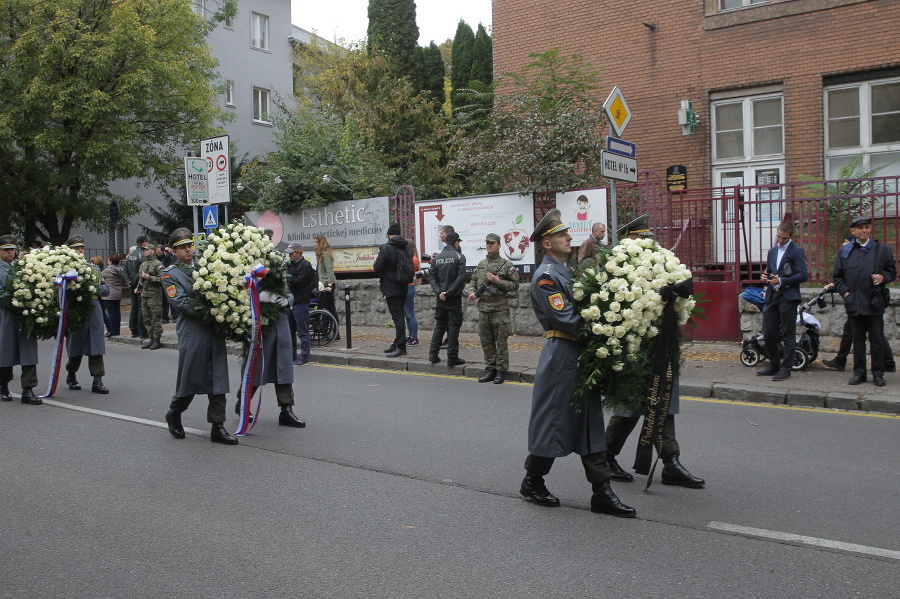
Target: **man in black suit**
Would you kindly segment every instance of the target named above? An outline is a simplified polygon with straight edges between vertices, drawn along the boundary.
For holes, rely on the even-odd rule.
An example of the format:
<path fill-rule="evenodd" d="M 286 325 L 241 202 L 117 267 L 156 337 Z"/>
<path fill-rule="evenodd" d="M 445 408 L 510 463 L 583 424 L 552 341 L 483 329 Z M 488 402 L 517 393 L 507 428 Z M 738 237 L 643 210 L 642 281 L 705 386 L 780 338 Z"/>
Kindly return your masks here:
<path fill-rule="evenodd" d="M 854 374 L 848 384 L 856 385 L 866 381 L 866 339 L 867 335 L 871 348 L 871 354 L 873 381 L 876 386 L 884 386 L 885 356 L 885 340 L 883 330 L 883 317 L 887 302 L 885 285 L 896 279 L 896 268 L 890 247 L 871 238 L 872 230 L 872 218 L 862 216 L 851 221 L 850 230 L 856 237 L 856 241 L 843 247 L 838 255 L 833 276 L 837 292 L 843 297 L 848 319 L 852 321 L 853 339 Z"/>
<path fill-rule="evenodd" d="M 768 251 L 766 271 L 762 275 L 762 280 L 767 283 L 766 294 L 766 302 L 763 309 L 763 325 L 762 330 L 765 341 L 765 348 L 770 360 L 769 366 L 756 372 L 760 376 L 771 376 L 773 381 L 781 381 L 790 378 L 796 345 L 796 327 L 797 309 L 801 301 L 800 284 L 806 281 L 808 274 L 804 251 L 801 247 L 792 241 L 794 227 L 792 223 L 782 222 L 776 230 L 776 245 Z M 783 342 L 783 355 L 779 354 L 779 342 Z"/>

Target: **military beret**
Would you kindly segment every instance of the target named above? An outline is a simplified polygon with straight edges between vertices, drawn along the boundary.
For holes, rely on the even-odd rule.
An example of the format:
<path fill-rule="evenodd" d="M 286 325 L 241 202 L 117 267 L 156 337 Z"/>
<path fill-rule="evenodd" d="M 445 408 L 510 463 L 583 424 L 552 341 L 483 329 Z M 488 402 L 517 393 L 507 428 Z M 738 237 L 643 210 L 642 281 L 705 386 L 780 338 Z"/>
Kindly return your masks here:
<path fill-rule="evenodd" d="M 0 249 L 16 249 L 18 245 L 17 240 L 13 235 L 4 235 L 0 237 Z"/>
<path fill-rule="evenodd" d="M 559 209 L 553 209 L 547 213 L 537 225 L 530 237 L 530 241 L 537 242 L 548 235 L 560 232 L 568 229 L 569 227 L 563 224 L 560 217 L 561 214 Z"/>
<path fill-rule="evenodd" d="M 489 243 L 499 243 L 500 241 L 500 236 L 494 233 L 490 233 L 486 235 L 485 241 Z"/>
<path fill-rule="evenodd" d="M 647 237 L 652 237 L 653 234 L 649 226 L 649 214 L 643 214 L 625 225 L 621 227 L 617 230 L 617 237 L 620 239 L 631 234 Z"/>
<path fill-rule="evenodd" d="M 83 237 L 79 235 L 76 235 L 69 238 L 65 243 L 66 246 L 73 248 L 84 247 L 84 241 Z"/>
<path fill-rule="evenodd" d="M 173 248 L 193 243 L 193 233 L 187 227 L 180 227 L 173 232 L 170 236 L 168 245 Z"/>
<path fill-rule="evenodd" d="M 868 216 L 861 216 L 852 220 L 850 224 L 850 228 L 854 228 L 866 224 L 872 224 L 872 218 Z"/>
<path fill-rule="evenodd" d="M 146 250 L 155 250 L 157 246 L 155 243 L 151 242 L 147 242 L 143 249 Z"/>

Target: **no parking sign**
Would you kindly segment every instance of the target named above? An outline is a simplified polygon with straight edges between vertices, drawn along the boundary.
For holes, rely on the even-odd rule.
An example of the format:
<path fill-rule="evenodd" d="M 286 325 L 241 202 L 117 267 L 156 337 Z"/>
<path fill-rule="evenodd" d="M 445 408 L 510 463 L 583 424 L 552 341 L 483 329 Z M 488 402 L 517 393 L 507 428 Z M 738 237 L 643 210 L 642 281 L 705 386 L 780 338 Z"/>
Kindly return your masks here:
<path fill-rule="evenodd" d="M 208 180 L 208 204 L 230 203 L 231 197 L 229 135 L 201 140 L 201 157 L 206 161 Z"/>

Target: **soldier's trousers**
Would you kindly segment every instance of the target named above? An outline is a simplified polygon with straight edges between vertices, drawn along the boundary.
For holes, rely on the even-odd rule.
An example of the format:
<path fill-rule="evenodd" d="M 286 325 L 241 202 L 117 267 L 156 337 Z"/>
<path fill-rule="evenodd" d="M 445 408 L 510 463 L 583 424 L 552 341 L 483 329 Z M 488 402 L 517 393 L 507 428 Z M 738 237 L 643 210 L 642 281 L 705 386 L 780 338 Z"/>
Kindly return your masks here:
<path fill-rule="evenodd" d="M 88 358 L 89 372 L 91 376 L 105 376 L 104 359 L 103 355 L 90 355 Z M 72 375 L 77 373 L 81 366 L 83 355 L 77 355 L 69 358 L 66 365 L 66 371 Z"/>
<path fill-rule="evenodd" d="M 479 311 L 479 335 L 484 355 L 485 364 L 487 369 L 495 369 L 505 373 L 509 368 L 509 360 L 508 339 L 511 327 L 509 310 L 503 311 Z"/>
<path fill-rule="evenodd" d="M 226 394 L 208 394 L 209 404 L 207 411 L 207 422 L 214 424 L 220 424 L 226 421 Z M 193 394 L 181 397 L 173 396 L 170 406 L 170 410 L 178 415 L 183 412 L 189 407 L 195 395 Z"/>
<path fill-rule="evenodd" d="M 274 385 L 277 404 L 280 406 L 293 406 L 295 403 L 293 389 L 293 384 L 289 383 L 280 384 L 276 383 Z M 257 390 L 262 387 L 255 387 L 253 395 L 255 397 Z M 241 396 L 240 389 L 237 396 L 240 401 Z"/>
<path fill-rule="evenodd" d="M 147 331 L 148 335 L 151 339 L 160 339 L 162 332 L 162 308 L 160 295 L 154 294 L 149 294 L 145 291 L 141 296 L 141 315 L 143 319 L 143 323 Z"/>
<path fill-rule="evenodd" d="M 582 463 L 587 480 L 595 487 L 611 479 L 612 473 L 607 460 L 607 451 L 604 451 L 581 456 Z M 555 458 L 539 456 L 529 454 L 526 459 L 524 466 L 529 476 L 541 478 L 549 473 L 554 462 Z"/>
<path fill-rule="evenodd" d="M 620 453 L 629 435 L 639 422 L 640 417 L 633 417 L 612 415 L 609 420 L 606 430 L 607 449 L 610 455 L 615 456 Z M 680 454 L 680 449 L 675 435 L 674 414 L 667 414 L 663 429 L 663 449 L 660 457 L 665 459 L 671 456 Z"/>
<path fill-rule="evenodd" d="M 21 367 L 21 375 L 20 377 L 21 385 L 23 389 L 36 387 L 38 383 L 37 372 L 37 365 L 25 365 Z M 7 385 L 13 378 L 13 367 L 0 367 L 0 385 Z"/>

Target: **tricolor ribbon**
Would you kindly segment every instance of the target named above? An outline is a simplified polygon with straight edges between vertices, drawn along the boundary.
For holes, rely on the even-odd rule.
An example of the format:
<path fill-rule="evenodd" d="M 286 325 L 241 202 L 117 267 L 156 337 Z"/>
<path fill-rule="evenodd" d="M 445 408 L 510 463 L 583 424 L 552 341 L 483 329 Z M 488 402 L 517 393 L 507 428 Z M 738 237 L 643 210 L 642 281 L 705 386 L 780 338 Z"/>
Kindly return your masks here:
<path fill-rule="evenodd" d="M 257 264 L 245 275 L 244 284 L 250 295 L 251 321 L 252 319 L 250 342 L 241 382 L 241 390 L 239 404 L 239 423 L 235 435 L 244 436 L 251 430 L 258 418 L 262 396 L 256 407 L 255 412 L 251 418 L 252 402 L 256 373 L 263 360 L 262 350 L 262 331 L 261 312 L 259 292 L 259 280 L 266 276 L 268 270 L 261 264 Z"/>
<path fill-rule="evenodd" d="M 74 269 L 59 275 L 54 280 L 55 285 L 59 288 L 58 293 L 58 301 L 60 308 L 60 315 L 52 364 L 47 393 L 40 396 L 41 398 L 52 397 L 55 393 L 57 386 L 67 325 L 67 316 L 68 310 L 67 295 L 68 281 L 73 281 L 78 279 L 78 272 Z"/>

